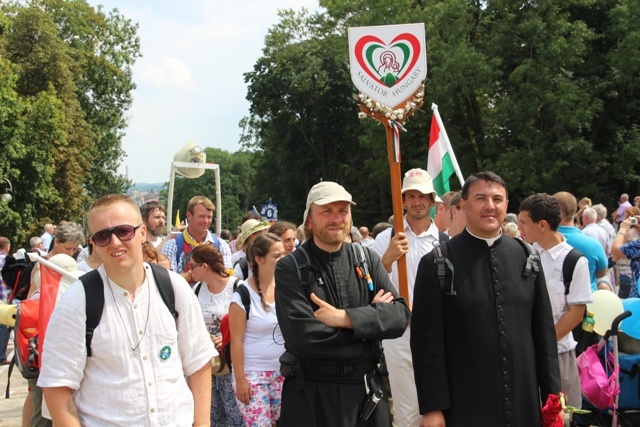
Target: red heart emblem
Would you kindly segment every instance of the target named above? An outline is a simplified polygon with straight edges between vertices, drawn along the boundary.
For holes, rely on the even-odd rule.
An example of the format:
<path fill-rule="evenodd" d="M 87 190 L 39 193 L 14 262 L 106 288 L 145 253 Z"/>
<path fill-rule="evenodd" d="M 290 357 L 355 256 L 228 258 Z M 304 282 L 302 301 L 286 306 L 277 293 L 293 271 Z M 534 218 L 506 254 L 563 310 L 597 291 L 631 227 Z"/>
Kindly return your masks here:
<path fill-rule="evenodd" d="M 397 36 L 387 44 L 375 36 L 369 35 L 364 36 L 358 40 L 355 46 L 355 55 L 359 65 L 372 79 L 381 83 L 388 87 L 392 87 L 404 80 L 415 65 L 420 55 L 420 43 L 416 37 L 410 33 L 402 33 Z"/>

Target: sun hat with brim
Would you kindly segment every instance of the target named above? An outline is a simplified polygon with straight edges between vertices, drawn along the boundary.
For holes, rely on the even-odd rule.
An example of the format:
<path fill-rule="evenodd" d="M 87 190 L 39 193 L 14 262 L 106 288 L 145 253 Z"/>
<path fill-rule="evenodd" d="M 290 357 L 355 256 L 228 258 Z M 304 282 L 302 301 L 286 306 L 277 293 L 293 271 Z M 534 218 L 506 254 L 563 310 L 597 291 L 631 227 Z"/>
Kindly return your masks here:
<path fill-rule="evenodd" d="M 357 204 L 352 201 L 352 196 L 340 185 L 334 182 L 324 181 L 313 186 L 309 192 L 303 217 L 303 224 L 305 224 L 310 208 L 311 204 L 324 205 L 340 201 L 348 202 L 353 205 Z"/>
<path fill-rule="evenodd" d="M 255 219 L 249 219 L 246 221 L 241 225 L 240 232 L 236 239 L 236 246 L 237 248 L 241 248 L 242 244 L 242 239 L 241 241 L 242 234 L 247 232 L 249 229 L 258 224 L 261 222 Z"/>
<path fill-rule="evenodd" d="M 416 190 L 423 194 L 431 194 L 434 202 L 437 203 L 442 203 L 442 200 L 438 196 L 434 189 L 432 179 L 429 174 L 425 170 L 418 168 L 412 169 L 406 172 L 403 181 L 401 193 L 403 194 L 407 191 L 412 190 Z"/>
<path fill-rule="evenodd" d="M 238 238 L 238 243 L 240 248 L 244 247 L 247 240 L 250 236 L 256 233 L 270 228 L 271 224 L 267 220 L 259 221 L 249 219 L 251 220 L 246 221 L 243 225 L 250 221 L 254 221 L 246 230 L 242 231 Z"/>

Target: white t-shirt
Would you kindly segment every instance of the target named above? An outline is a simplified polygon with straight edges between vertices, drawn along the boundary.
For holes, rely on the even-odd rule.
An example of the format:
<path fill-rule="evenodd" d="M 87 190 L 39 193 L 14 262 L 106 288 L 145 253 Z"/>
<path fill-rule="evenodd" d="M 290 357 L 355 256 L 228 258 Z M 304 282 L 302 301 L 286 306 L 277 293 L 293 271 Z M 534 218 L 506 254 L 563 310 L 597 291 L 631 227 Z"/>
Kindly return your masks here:
<path fill-rule="evenodd" d="M 169 272 L 175 295 L 175 307 L 179 315 L 176 323 L 161 297 L 149 266 L 145 263 L 147 281 L 136 290 L 133 302 L 127 291 L 112 281 L 107 282 L 104 266 L 98 268 L 104 284 L 105 305 L 100 323 L 95 330 L 91 346 L 93 357 L 87 357 L 85 341 L 86 310 L 85 293 L 81 281 L 76 281 L 62 297 L 56 306 L 48 326 L 38 385 L 42 387 L 68 387 L 75 391 L 73 397 L 82 425 L 99 426 L 161 425 L 192 426 L 194 416 L 194 401 L 186 379 L 209 362 L 217 353 L 204 326 L 197 299 L 184 279 L 175 273 Z"/>
<path fill-rule="evenodd" d="M 563 242 L 547 250 L 543 249 L 536 243 L 532 244 L 540 254 L 541 261 L 551 304 L 555 325 L 564 314 L 568 312 L 568 306 L 572 305 L 587 304 L 592 302 L 591 291 L 590 273 L 588 266 L 588 262 L 585 257 L 581 257 L 578 261 L 574 270 L 570 287 L 569 294 L 565 296 L 565 285 L 562 280 L 562 269 L 564 261 L 567 255 L 573 248 L 564 239 Z M 569 332 L 566 336 L 560 339 L 557 344 L 558 349 L 558 353 L 561 353 L 572 350 L 576 347 L 577 343 L 573 338 L 572 332 Z"/>
<path fill-rule="evenodd" d="M 78 270 L 86 273 L 91 271 L 94 270 L 91 266 L 90 268 L 85 258 L 85 260 L 81 261 L 77 263 Z"/>
<path fill-rule="evenodd" d="M 161 236 L 157 236 L 155 239 L 150 241 L 154 248 L 156 248 L 162 243 L 163 239 Z"/>
<path fill-rule="evenodd" d="M 408 302 L 413 303 L 413 290 L 419 263 L 423 256 L 427 254 L 433 250 L 433 242 L 439 240 L 439 232 L 433 221 L 427 231 L 417 235 L 412 231 L 405 217 L 404 220 L 404 229 L 409 245 L 409 251 L 406 255 L 407 275 L 408 279 L 407 283 L 408 287 L 409 298 Z M 375 239 L 372 249 L 381 257 L 385 254 L 390 242 L 392 229 L 390 228 L 381 232 Z M 392 263 L 391 281 L 399 292 L 398 272 L 397 261 Z"/>
<path fill-rule="evenodd" d="M 611 251 L 611 247 L 609 241 L 609 236 L 607 232 L 603 228 L 596 224 L 592 223 L 584 227 L 581 232 L 583 234 L 594 238 L 599 241 L 605 252 L 605 254 L 609 255 Z"/>
<path fill-rule="evenodd" d="M 285 350 L 284 347 L 284 340 L 277 320 L 275 304 L 268 304 L 269 310 L 265 310 L 259 296 L 245 281 L 240 286 L 245 286 L 249 291 L 251 302 L 248 319 L 246 325 L 244 343 L 244 370 L 249 371 L 253 370 L 260 371 L 275 371 L 280 369 L 279 358 Z M 244 306 L 240 296 L 237 292 L 233 294 L 232 303 L 237 304 L 244 312 Z"/>
<path fill-rule="evenodd" d="M 233 283 L 238 279 L 232 276 L 228 278 L 226 287 L 220 293 L 215 294 L 210 291 L 206 283 L 202 283 L 197 297 L 201 308 L 207 331 L 211 334 L 216 335 L 219 333 L 219 327 L 223 316 L 227 314 L 234 290 Z M 195 284 L 194 290 L 199 285 Z"/>

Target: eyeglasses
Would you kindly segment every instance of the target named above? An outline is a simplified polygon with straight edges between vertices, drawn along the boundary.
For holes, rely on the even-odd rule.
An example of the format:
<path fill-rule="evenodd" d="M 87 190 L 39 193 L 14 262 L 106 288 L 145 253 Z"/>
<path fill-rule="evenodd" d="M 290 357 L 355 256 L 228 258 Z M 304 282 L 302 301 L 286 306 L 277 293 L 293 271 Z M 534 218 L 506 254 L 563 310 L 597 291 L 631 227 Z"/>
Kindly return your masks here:
<path fill-rule="evenodd" d="M 136 226 L 126 225 L 120 225 L 113 227 L 108 228 L 98 231 L 91 236 L 94 244 L 99 247 L 103 247 L 109 244 L 111 240 L 113 234 L 115 234 L 118 239 L 122 241 L 128 241 L 132 239 L 135 235 L 136 231 L 141 225 Z"/>

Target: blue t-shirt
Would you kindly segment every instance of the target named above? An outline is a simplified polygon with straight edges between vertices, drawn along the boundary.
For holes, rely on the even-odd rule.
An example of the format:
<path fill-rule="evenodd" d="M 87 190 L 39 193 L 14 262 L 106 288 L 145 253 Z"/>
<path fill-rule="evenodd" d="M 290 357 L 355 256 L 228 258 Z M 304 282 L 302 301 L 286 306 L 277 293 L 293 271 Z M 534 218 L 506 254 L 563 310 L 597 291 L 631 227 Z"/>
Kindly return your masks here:
<path fill-rule="evenodd" d="M 592 292 L 597 291 L 597 281 L 595 273 L 599 270 L 606 269 L 608 266 L 608 261 L 606 255 L 602 246 L 597 239 L 583 234 L 581 232 L 578 228 L 570 226 L 559 226 L 558 231 L 565 236 L 567 243 L 571 246 L 579 250 L 587 258 L 589 268 Z"/>

